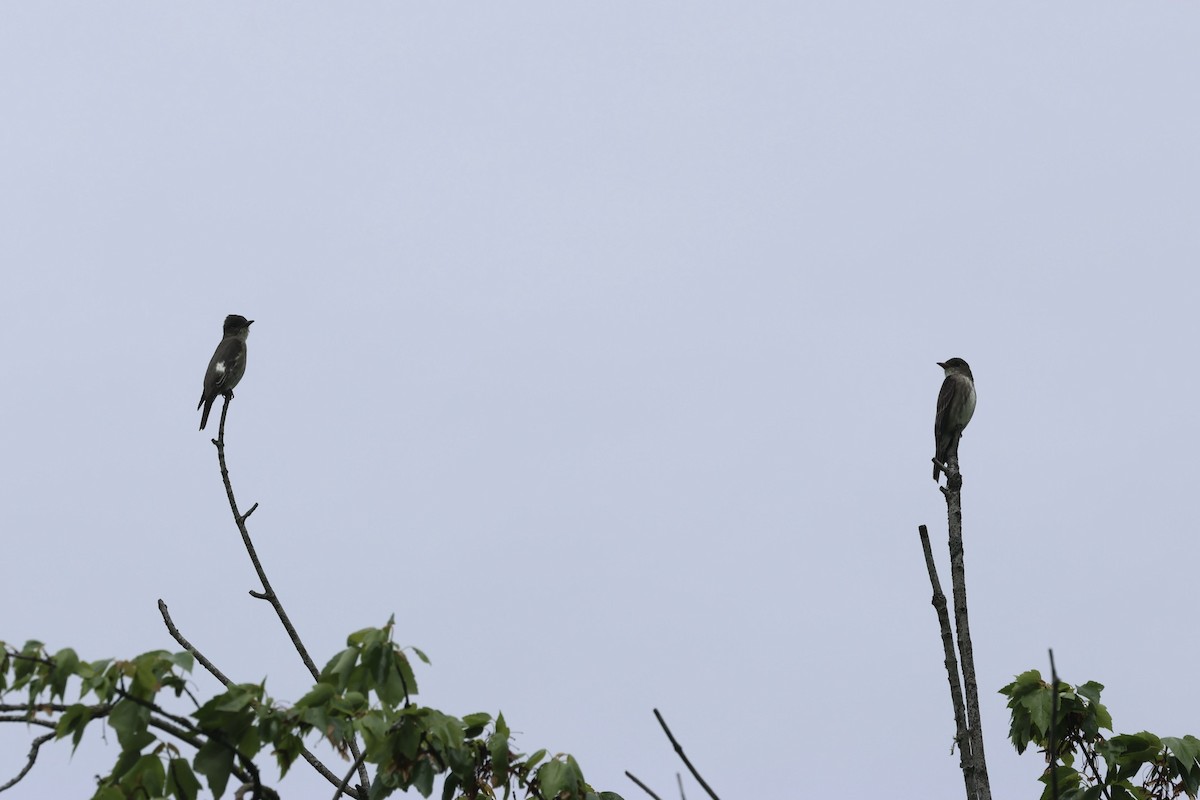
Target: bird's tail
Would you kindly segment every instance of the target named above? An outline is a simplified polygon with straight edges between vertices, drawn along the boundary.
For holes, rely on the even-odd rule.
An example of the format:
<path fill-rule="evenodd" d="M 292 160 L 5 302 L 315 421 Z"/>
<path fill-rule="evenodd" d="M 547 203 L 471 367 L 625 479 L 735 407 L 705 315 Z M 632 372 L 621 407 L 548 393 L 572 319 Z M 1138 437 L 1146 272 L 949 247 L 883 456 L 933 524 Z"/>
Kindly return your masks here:
<path fill-rule="evenodd" d="M 957 456 L 959 441 L 962 433 L 958 433 L 949 436 L 943 439 L 939 439 L 936 443 L 933 472 L 933 477 L 935 481 L 939 479 L 939 473 L 943 471 L 943 465 L 947 464 L 951 456 Z"/>
<path fill-rule="evenodd" d="M 203 412 L 200 424 L 199 430 L 204 430 L 206 426 L 215 397 L 209 398 L 206 403 L 203 395 L 200 402 L 197 407 L 199 409 L 202 404 L 203 406 Z"/>

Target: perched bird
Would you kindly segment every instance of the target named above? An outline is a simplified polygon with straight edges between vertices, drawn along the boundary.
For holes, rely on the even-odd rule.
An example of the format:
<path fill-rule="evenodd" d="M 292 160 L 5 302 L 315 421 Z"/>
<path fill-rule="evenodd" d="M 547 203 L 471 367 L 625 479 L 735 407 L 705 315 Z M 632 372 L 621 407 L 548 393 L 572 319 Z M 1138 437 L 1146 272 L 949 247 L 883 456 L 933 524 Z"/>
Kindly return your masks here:
<path fill-rule="evenodd" d="M 945 362 L 937 362 L 944 370 L 945 378 L 939 392 L 934 430 L 935 436 L 935 450 L 933 474 L 934 481 L 938 480 L 940 472 L 951 456 L 957 456 L 959 438 L 972 417 L 976 406 L 976 394 L 973 377 L 969 365 L 963 359 L 955 357 Z"/>
<path fill-rule="evenodd" d="M 223 336 L 210 361 L 204 378 L 202 395 L 197 408 L 204 407 L 199 430 L 204 430 L 213 404 L 218 396 L 225 395 L 228 399 L 233 397 L 233 389 L 243 376 L 246 368 L 248 330 L 253 321 L 232 313 L 226 317 L 223 327 Z"/>

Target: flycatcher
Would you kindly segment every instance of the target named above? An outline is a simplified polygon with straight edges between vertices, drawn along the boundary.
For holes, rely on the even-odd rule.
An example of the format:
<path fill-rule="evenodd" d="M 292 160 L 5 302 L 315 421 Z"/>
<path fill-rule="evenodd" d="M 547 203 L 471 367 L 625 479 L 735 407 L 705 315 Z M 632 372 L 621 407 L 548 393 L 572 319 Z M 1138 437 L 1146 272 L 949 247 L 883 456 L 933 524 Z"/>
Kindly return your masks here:
<path fill-rule="evenodd" d="M 243 377 L 246 368 L 248 330 L 253 321 L 232 313 L 226 317 L 223 327 L 223 337 L 216 349 L 209 364 L 204 378 L 202 395 L 197 408 L 204 407 L 199 430 L 204 430 L 213 404 L 217 397 L 223 395 L 227 398 L 226 402 L 233 397 L 233 389 Z"/>
<path fill-rule="evenodd" d="M 934 431 L 935 435 L 935 450 L 933 474 L 934 481 L 938 480 L 940 472 L 951 456 L 957 456 L 959 441 L 963 431 L 972 418 L 976 404 L 976 393 L 972 374 L 969 365 L 963 359 L 955 357 L 937 364 L 944 369 L 945 377 L 938 396 Z"/>

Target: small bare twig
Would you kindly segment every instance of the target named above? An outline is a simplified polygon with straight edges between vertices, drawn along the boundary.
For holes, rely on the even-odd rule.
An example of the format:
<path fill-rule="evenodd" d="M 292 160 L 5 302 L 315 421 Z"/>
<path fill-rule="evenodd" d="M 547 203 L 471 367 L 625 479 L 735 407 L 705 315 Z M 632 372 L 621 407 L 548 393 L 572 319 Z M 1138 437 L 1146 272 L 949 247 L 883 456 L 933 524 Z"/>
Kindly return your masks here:
<path fill-rule="evenodd" d="M 19 783 L 32 768 L 34 765 L 41 745 L 54 738 L 55 733 L 48 733 L 33 740 L 28 756 L 27 763 L 13 779 L 0 786 L 0 792 L 3 792 Z"/>
<path fill-rule="evenodd" d="M 959 751 L 960 767 L 963 771 L 965 781 L 968 773 L 966 760 L 969 756 L 970 750 L 962 688 L 953 634 L 948 613 L 946 598 L 941 587 L 932 553 L 928 530 L 925 525 L 919 525 L 919 534 L 933 591 L 932 604 L 936 610 L 943 646 L 945 667 L 949 682 L 956 729 L 955 741 Z M 968 793 L 971 787 L 967 785 Z"/>
<path fill-rule="evenodd" d="M 1049 732 L 1049 746 L 1048 751 L 1051 755 L 1050 763 L 1052 796 L 1053 800 L 1059 800 L 1059 791 L 1057 779 L 1057 768 L 1058 752 L 1056 728 L 1056 723 L 1058 711 L 1058 691 L 1057 687 L 1058 681 L 1052 648 L 1048 650 L 1051 670 L 1052 704 Z"/>
<path fill-rule="evenodd" d="M 947 486 L 942 488 L 947 504 L 950 560 L 957 650 L 962 676 L 968 740 L 960 745 L 970 745 L 965 771 L 968 800 L 992 800 L 984 751 L 978 687 L 973 657 L 973 646 L 970 634 L 965 577 L 965 562 L 962 529 L 961 493 L 962 479 L 957 455 L 952 453 L 947 462 Z"/>
<path fill-rule="evenodd" d="M 640 780 L 626 769 L 625 775 L 655 800 L 660 800 L 662 799 Z"/>
<path fill-rule="evenodd" d="M 169 614 L 168 608 L 163 599 L 158 599 L 158 607 L 171 636 L 219 681 L 228 688 L 233 685 L 232 681 L 226 676 L 208 659 L 184 637 L 175 625 Z"/>
<path fill-rule="evenodd" d="M 221 474 L 233 516 L 248 554 L 262 585 L 263 592 L 250 591 L 251 596 L 268 601 L 276 613 L 303 662 L 315 681 L 319 681 L 320 673 L 270 583 L 259 559 L 245 523 L 258 506 L 257 502 L 244 514 L 240 514 L 234 494 L 225 457 L 224 432 L 230 397 L 226 395 L 222 408 L 218 438 L 212 441 L 217 450 Z M 361 754 L 356 734 L 349 737 L 348 744 L 352 754 L 359 763 L 359 779 L 364 797 L 370 790 L 370 781 Z"/>
<path fill-rule="evenodd" d="M 182 634 L 174 624 L 165 602 L 160 599 L 158 604 L 165 623 L 173 638 L 226 687 L 231 687 L 234 683 L 226 676 L 189 641 Z M 306 747 L 302 746 L 301 755 L 310 766 L 335 786 L 340 785 L 340 778 L 327 767 Z M 357 791 L 351 789 L 346 791 L 349 797 L 358 799 L 360 795 Z"/>
<path fill-rule="evenodd" d="M 53 668 L 57 666 L 53 659 L 30 656 L 11 650 L 7 650 L 7 654 L 10 658 L 42 664 Z"/>
<path fill-rule="evenodd" d="M 57 725 L 53 722 L 46 720 L 42 720 L 25 716 L 14 716 L 0 715 L 0 723 L 9 722 L 38 726 L 55 730 L 57 729 Z"/>
<path fill-rule="evenodd" d="M 340 800 L 341 796 L 349 791 L 349 782 L 355 771 L 362 767 L 365 757 L 361 754 L 352 765 L 344 777 L 338 785 L 333 800 Z"/>
<path fill-rule="evenodd" d="M 676 774 L 679 791 L 681 800 L 686 800 L 686 796 L 682 782 L 681 773 L 676 772 Z"/>
<path fill-rule="evenodd" d="M 675 751 L 701 786 L 713 800 L 720 800 L 717 796 L 700 775 L 687 757 L 682 748 L 673 735 L 660 712 L 655 708 L 653 712 L 672 745 Z"/>

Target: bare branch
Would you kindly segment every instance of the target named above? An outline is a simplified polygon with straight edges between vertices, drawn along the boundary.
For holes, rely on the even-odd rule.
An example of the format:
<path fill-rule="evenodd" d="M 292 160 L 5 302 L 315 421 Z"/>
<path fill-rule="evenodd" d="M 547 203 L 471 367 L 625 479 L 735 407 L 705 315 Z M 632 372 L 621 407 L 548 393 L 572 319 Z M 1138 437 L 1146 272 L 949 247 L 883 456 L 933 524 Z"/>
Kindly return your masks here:
<path fill-rule="evenodd" d="M 168 608 L 163 599 L 158 599 L 158 607 L 168 629 L 173 638 L 218 680 L 228 688 L 233 685 L 232 681 L 226 676 L 208 659 L 184 637 L 175 625 L 169 614 Z"/>
<path fill-rule="evenodd" d="M 3 792 L 19 783 L 32 768 L 34 765 L 41 745 L 54 738 L 55 733 L 49 733 L 34 739 L 31 746 L 26 764 L 15 777 L 6 783 L 0 786 L 0 792 Z"/>
<path fill-rule="evenodd" d="M 165 623 L 173 638 L 226 687 L 232 686 L 233 682 L 226 676 L 191 643 L 181 633 L 173 622 L 165 602 L 160 599 L 158 605 Z M 313 768 L 334 786 L 338 786 L 342 780 L 330 770 L 306 747 L 302 746 L 301 755 L 309 764 Z M 359 792 L 348 789 L 347 794 L 353 798 L 359 798 Z"/>
<path fill-rule="evenodd" d="M 944 663 L 949 682 L 956 729 L 955 741 L 959 751 L 960 765 L 966 781 L 968 772 L 967 765 L 970 749 L 963 694 L 954 640 L 947 608 L 946 598 L 941 587 L 932 553 L 927 527 L 923 524 L 918 528 L 933 592 L 932 603 L 936 610 L 944 651 Z M 971 788 L 969 782 L 966 788 L 970 794 Z"/>
<path fill-rule="evenodd" d="M 660 712 L 655 708 L 653 712 L 675 750 L 685 765 L 689 770 L 693 776 L 713 800 L 720 800 L 717 796 L 700 775 L 687 757 L 682 748 L 674 737 Z"/>
<path fill-rule="evenodd" d="M 343 794 L 349 792 L 349 782 L 355 771 L 362 767 L 365 756 L 360 755 L 353 764 L 342 780 L 338 784 L 333 800 L 339 800 Z"/>
<path fill-rule="evenodd" d="M 651 797 L 655 800 L 661 800 L 661 798 L 656 794 L 640 780 L 630 772 L 625 770 L 626 776 L 630 779 Z"/>
<path fill-rule="evenodd" d="M 23 716 L 6 716 L 0 715 L 0 723 L 9 722 L 38 726 L 56 730 L 58 726 L 53 722 Z"/>
<path fill-rule="evenodd" d="M 951 455 L 947 463 L 947 485 L 943 490 L 947 505 L 954 611 L 958 653 L 962 672 L 970 750 L 968 784 L 968 800 L 992 800 L 984 751 L 978 690 L 968 618 L 962 526 L 961 499 L 962 478 L 956 453 Z"/>
<path fill-rule="evenodd" d="M 245 523 L 250 514 L 259 506 L 256 502 L 243 516 L 239 511 L 233 490 L 226 461 L 224 437 L 226 419 L 230 398 L 227 394 L 222 407 L 218 438 L 212 441 L 217 450 L 221 474 L 233 516 L 248 554 L 262 584 L 263 593 L 250 592 L 251 596 L 268 601 L 275 611 L 299 655 L 315 681 L 319 681 L 320 673 L 308 652 L 270 583 L 259 559 Z M 347 741 L 352 754 L 359 763 L 359 779 L 364 795 L 370 790 L 370 781 L 361 754 L 356 734 Z"/>
<path fill-rule="evenodd" d="M 1052 702 L 1049 731 L 1048 751 L 1051 755 L 1050 763 L 1052 796 L 1053 800 L 1059 800 L 1058 776 L 1057 767 L 1058 752 L 1056 723 L 1058 712 L 1058 680 L 1052 648 L 1048 650 L 1051 672 Z"/>

